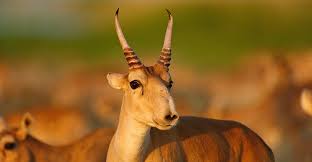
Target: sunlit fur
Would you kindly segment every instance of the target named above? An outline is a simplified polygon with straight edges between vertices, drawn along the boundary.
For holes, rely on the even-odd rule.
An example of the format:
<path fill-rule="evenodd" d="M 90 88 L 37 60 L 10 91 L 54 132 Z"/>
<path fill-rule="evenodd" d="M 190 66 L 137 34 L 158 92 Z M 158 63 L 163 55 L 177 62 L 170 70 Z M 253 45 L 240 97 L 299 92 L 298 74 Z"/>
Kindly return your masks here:
<path fill-rule="evenodd" d="M 240 162 L 273 162 L 274 158 L 273 153 L 258 135 L 248 128 L 241 124 L 233 121 L 226 121 L 209 119 L 194 117 L 180 117 L 179 119 L 169 122 L 164 120 L 165 113 L 173 113 L 177 114 L 171 105 L 174 105 L 170 91 L 168 87 L 171 79 L 168 69 L 158 64 L 153 66 L 130 70 L 128 74 L 108 74 L 107 77 L 110 85 L 114 88 L 123 90 L 124 95 L 119 120 L 118 127 L 110 144 L 107 159 L 108 162 L 136 162 L 147 161 L 154 162 L 167 161 L 171 162 L 182 161 Z M 133 90 L 128 84 L 133 80 L 138 80 L 143 84 L 140 88 Z M 166 127 L 162 126 L 169 125 Z"/>
<path fill-rule="evenodd" d="M 0 133 L 0 162 L 104 162 L 106 158 L 106 154 L 108 147 L 110 141 L 113 134 L 112 130 L 108 129 L 99 129 L 90 134 L 86 136 L 80 140 L 72 144 L 60 147 L 54 147 L 46 144 L 40 141 L 28 134 L 28 128 L 32 122 L 27 115 L 23 120 L 19 128 L 11 129 L 5 126 Z M 13 143 L 17 146 L 11 150 L 5 149 L 5 144 L 9 143 Z"/>

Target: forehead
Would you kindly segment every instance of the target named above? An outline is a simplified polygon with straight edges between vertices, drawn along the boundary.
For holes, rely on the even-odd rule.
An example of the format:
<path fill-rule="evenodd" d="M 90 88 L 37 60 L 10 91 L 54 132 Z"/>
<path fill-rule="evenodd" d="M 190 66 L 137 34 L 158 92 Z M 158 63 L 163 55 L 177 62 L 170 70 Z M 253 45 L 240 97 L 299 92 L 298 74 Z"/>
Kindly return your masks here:
<path fill-rule="evenodd" d="M 15 137 L 13 132 L 11 131 L 6 130 L 1 132 L 0 133 L 0 142 L 5 141 L 14 141 L 14 137 Z"/>
<path fill-rule="evenodd" d="M 161 80 L 168 81 L 168 82 L 171 81 L 171 77 L 168 71 L 165 69 L 161 67 L 155 66 L 149 66 L 147 67 L 143 67 L 138 69 L 134 69 L 130 70 L 128 78 L 130 80 L 138 79 L 143 81 L 148 79 L 149 78 L 160 78 Z"/>

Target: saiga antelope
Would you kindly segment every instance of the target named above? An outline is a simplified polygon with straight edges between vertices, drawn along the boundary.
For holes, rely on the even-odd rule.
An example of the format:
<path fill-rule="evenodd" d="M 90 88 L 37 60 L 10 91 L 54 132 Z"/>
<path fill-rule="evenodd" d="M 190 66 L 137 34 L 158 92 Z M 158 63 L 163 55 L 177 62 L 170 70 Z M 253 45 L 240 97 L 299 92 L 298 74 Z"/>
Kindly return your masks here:
<path fill-rule="evenodd" d="M 220 162 L 274 162 L 274 157 L 272 151 L 257 134 L 245 126 L 237 122 L 209 119 L 194 117 L 180 117 L 176 111 L 174 102 L 170 90 L 173 84 L 169 71 L 171 56 L 171 42 L 173 18 L 168 10 L 169 20 L 162 50 L 160 57 L 156 64 L 152 66 L 144 66 L 127 42 L 123 34 L 118 18 L 118 9 L 115 15 L 115 24 L 117 34 L 129 67 L 129 72 L 125 74 L 110 73 L 106 76 L 111 87 L 122 90 L 124 93 L 120 114 L 118 126 L 109 146 L 107 157 L 107 162 L 134 162 L 149 161 L 153 162 L 162 161 L 186 161 L 195 162 L 199 161 Z"/>
<path fill-rule="evenodd" d="M 111 138 L 113 135 L 113 131 L 109 129 L 99 129 L 72 144 L 65 146 L 57 147 L 46 144 L 40 141 L 28 134 L 29 128 L 33 121 L 32 117 L 28 114 L 25 114 L 18 128 L 12 128 L 8 127 L 4 120 L 0 118 L 0 162 L 104 162 L 106 158 L 106 155 Z"/>

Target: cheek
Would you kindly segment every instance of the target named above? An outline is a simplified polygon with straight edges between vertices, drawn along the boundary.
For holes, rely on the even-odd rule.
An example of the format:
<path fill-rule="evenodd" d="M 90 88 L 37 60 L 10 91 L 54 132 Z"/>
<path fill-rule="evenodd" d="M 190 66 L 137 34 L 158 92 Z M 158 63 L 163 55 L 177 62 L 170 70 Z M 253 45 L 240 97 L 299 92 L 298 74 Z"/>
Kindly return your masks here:
<path fill-rule="evenodd" d="M 141 98 L 144 94 L 143 89 L 144 91 L 143 87 L 138 87 L 138 88 L 134 90 L 130 87 L 129 87 L 127 91 L 128 94 L 130 94 L 128 95 L 132 97 L 135 102 L 135 99 Z"/>
<path fill-rule="evenodd" d="M 136 104 L 137 102 L 137 106 L 135 106 L 135 110 L 132 112 L 135 112 L 136 116 L 138 116 L 143 119 L 146 120 L 150 119 L 152 118 L 154 113 L 153 110 L 155 106 L 152 104 L 151 103 L 150 98 L 145 95 L 143 96 L 138 98 Z"/>
<path fill-rule="evenodd" d="M 17 162 L 18 160 L 18 155 L 16 151 L 5 151 L 4 154 L 5 154 L 2 161 L 5 162 Z"/>

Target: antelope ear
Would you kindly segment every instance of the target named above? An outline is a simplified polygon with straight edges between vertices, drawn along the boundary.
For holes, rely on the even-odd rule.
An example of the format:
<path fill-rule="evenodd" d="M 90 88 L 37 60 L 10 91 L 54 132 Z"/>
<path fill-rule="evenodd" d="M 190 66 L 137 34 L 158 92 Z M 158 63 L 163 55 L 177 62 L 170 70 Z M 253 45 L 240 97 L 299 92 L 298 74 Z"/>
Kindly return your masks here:
<path fill-rule="evenodd" d="M 312 116 L 312 91 L 307 89 L 305 89 L 302 91 L 301 98 L 301 103 L 302 109 L 303 109 L 305 113 L 310 114 L 308 115 Z"/>
<path fill-rule="evenodd" d="M 127 75 L 125 74 L 113 73 L 109 73 L 107 74 L 107 78 L 109 85 L 113 88 L 118 89 L 122 89 L 124 86 L 127 80 L 126 77 Z"/>
<path fill-rule="evenodd" d="M 20 140 L 25 140 L 27 136 L 30 132 L 30 128 L 34 120 L 31 114 L 29 113 L 25 113 L 23 116 L 22 120 L 20 124 L 20 128 L 19 126 L 18 130 L 16 134 L 16 137 Z"/>

